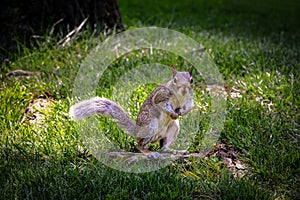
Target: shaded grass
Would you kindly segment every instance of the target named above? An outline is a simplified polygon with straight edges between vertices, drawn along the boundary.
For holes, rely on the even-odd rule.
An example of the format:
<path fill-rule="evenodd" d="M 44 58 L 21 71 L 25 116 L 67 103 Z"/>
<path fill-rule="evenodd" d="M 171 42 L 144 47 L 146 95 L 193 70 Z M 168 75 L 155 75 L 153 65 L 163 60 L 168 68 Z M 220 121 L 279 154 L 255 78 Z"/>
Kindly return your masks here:
<path fill-rule="evenodd" d="M 83 145 L 73 123 L 67 115 L 71 102 L 72 86 L 80 64 L 85 57 L 100 41 L 87 31 L 82 33 L 70 46 L 64 47 L 41 41 L 39 46 L 32 49 L 20 48 L 21 55 L 16 55 L 1 65 L 0 119 L 0 199 L 155 199 L 295 199 L 300 195 L 299 188 L 299 101 L 299 30 L 295 19 L 297 15 L 290 10 L 286 11 L 279 6 L 266 14 L 268 8 L 263 5 L 257 12 L 255 6 L 248 8 L 251 4 L 239 5 L 238 3 L 228 4 L 224 1 L 192 1 L 144 4 L 137 1 L 128 1 L 120 0 L 120 6 L 124 22 L 128 28 L 153 25 L 166 27 L 181 31 L 201 42 L 212 56 L 225 80 L 228 90 L 235 88 L 236 93 L 241 94 L 239 98 L 229 96 L 227 103 L 228 114 L 220 140 L 226 144 L 231 144 L 240 152 L 239 158 L 245 162 L 249 168 L 249 173 L 241 179 L 235 178 L 217 158 L 201 161 L 191 160 L 185 164 L 177 162 L 158 171 L 142 174 L 129 174 L 111 169 L 103 165 L 92 156 Z M 146 50 L 143 54 L 133 53 L 116 61 L 109 69 L 99 85 L 98 94 L 107 97 L 111 97 L 112 85 L 122 74 L 140 64 L 155 62 L 166 64 L 173 63 L 180 65 L 184 64 L 183 60 L 167 53 L 151 55 Z M 52 106 L 43 113 L 46 117 L 42 126 L 35 126 L 21 122 L 29 102 L 48 91 L 54 98 Z M 127 150 L 136 151 L 134 141 L 106 119 L 100 126 L 107 131 L 119 146 Z M 41 72 L 40 76 L 31 78 L 9 79 L 4 75 L 12 69 L 20 69 Z M 143 96 L 151 91 L 151 86 L 143 91 L 137 90 L 138 98 L 132 98 L 133 102 L 142 102 Z M 190 150 L 195 152 L 201 141 L 201 135 L 199 135 Z M 203 118 L 202 129 L 206 128 L 206 122 Z M 132 114 L 136 112 L 133 107 Z"/>

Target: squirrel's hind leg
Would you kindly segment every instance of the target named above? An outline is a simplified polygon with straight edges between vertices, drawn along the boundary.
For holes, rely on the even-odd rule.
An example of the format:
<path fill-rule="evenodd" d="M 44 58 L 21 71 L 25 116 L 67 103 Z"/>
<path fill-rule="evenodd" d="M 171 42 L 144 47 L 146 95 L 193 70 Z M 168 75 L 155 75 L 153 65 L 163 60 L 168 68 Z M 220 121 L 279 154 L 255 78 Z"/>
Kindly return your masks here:
<path fill-rule="evenodd" d="M 140 139 L 139 141 L 138 139 L 138 145 L 137 147 L 140 151 L 141 152 L 145 155 L 146 155 L 150 158 L 158 159 L 160 154 L 157 152 L 153 152 L 151 151 L 146 148 L 146 145 L 144 145 L 144 139 Z"/>
<path fill-rule="evenodd" d="M 169 146 L 174 142 L 179 131 L 179 120 L 173 120 L 169 125 L 166 133 L 166 137 L 161 139 L 160 142 L 160 144 L 162 151 L 167 152 L 174 154 L 179 154 L 183 155 L 188 153 L 187 152 L 186 150 L 173 150 L 169 149 Z"/>
<path fill-rule="evenodd" d="M 166 133 L 162 134 L 166 136 L 160 141 L 160 145 L 163 151 L 167 151 L 168 150 L 170 145 L 174 142 L 179 131 L 179 120 L 172 120 L 168 126 L 166 132 Z"/>

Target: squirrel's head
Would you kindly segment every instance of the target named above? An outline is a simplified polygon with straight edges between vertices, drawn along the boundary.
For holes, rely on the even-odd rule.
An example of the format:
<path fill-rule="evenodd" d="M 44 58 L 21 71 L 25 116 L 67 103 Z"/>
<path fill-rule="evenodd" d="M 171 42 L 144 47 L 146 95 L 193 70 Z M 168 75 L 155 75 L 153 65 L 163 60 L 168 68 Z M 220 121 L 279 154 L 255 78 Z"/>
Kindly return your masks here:
<path fill-rule="evenodd" d="M 174 65 L 171 65 L 172 73 L 172 85 L 175 90 L 176 88 L 177 94 L 181 94 L 183 96 L 187 95 L 185 94 L 190 94 L 192 91 L 192 84 L 193 80 L 192 76 L 193 66 L 191 66 L 188 72 L 177 72 L 176 67 L 175 69 Z"/>

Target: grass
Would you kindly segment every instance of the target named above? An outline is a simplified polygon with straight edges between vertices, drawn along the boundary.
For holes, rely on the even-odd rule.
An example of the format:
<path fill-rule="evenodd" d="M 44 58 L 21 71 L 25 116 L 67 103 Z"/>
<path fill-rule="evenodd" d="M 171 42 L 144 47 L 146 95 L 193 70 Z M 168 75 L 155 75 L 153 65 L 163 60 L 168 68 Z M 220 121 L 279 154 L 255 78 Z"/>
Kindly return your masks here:
<path fill-rule="evenodd" d="M 168 199 L 296 199 L 300 196 L 299 110 L 300 94 L 299 73 L 300 37 L 298 15 L 299 3 L 291 0 L 284 3 L 277 1 L 270 1 L 252 3 L 221 0 L 205 1 L 167 1 L 163 4 L 158 1 L 143 5 L 140 1 L 132 1 L 118 0 L 124 23 L 128 29 L 146 26 L 162 26 L 182 32 L 203 44 L 214 60 L 225 81 L 225 88 L 230 91 L 227 103 L 227 118 L 219 140 L 228 145 L 233 145 L 237 152 L 240 160 L 246 163 L 250 171 L 242 178 L 236 178 L 217 157 L 205 160 L 191 160 L 185 163 L 176 162 L 158 171 L 139 174 L 127 173 L 112 169 L 102 164 L 87 150 L 68 115 L 69 105 L 75 101 L 71 99 L 73 83 L 81 62 L 100 41 L 100 37 L 96 37 L 87 31 L 82 31 L 68 47 L 57 46 L 54 38 L 47 42 L 48 34 L 38 41 L 38 46 L 28 48 L 20 46 L 19 54 L 13 55 L 1 64 L 0 117 L 0 199 Z M 146 51 L 142 53 L 135 52 L 125 56 L 114 62 L 99 85 L 98 95 L 110 97 L 113 89 L 112 85 L 122 74 L 140 64 L 145 63 L 157 62 L 168 65 L 171 61 L 178 65 L 182 64 L 183 60 L 172 54 L 156 52 L 152 56 Z M 39 111 L 44 117 L 40 124 L 32 125 L 24 118 L 28 105 L 40 95 L 53 97 L 48 107 Z M 121 148 L 136 152 L 135 142 L 105 118 L 100 125 Z M 5 74 L 14 69 L 20 69 L 33 71 L 41 73 L 36 77 L 24 78 L 8 78 Z M 137 96 L 131 97 L 133 102 L 140 103 L 153 86 L 149 85 L 144 91 L 137 90 Z M 200 135 L 191 147 L 190 152 L 196 151 L 201 141 Z M 202 128 L 207 127 L 204 116 Z M 131 111 L 135 113 L 137 108 L 133 107 Z"/>

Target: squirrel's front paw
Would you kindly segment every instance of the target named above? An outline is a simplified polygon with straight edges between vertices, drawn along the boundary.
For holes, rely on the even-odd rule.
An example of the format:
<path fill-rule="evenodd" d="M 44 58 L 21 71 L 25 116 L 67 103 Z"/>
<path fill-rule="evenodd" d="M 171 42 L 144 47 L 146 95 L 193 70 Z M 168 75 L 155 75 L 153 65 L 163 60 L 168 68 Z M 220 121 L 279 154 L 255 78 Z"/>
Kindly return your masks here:
<path fill-rule="evenodd" d="M 152 152 L 147 155 L 148 157 L 149 158 L 158 159 L 160 155 L 158 152 Z"/>
<path fill-rule="evenodd" d="M 181 115 L 182 115 L 181 108 L 176 108 L 175 111 L 176 114 Z"/>

